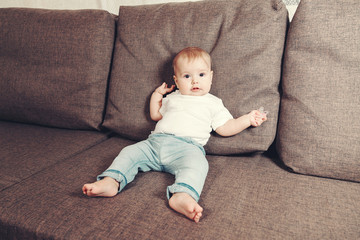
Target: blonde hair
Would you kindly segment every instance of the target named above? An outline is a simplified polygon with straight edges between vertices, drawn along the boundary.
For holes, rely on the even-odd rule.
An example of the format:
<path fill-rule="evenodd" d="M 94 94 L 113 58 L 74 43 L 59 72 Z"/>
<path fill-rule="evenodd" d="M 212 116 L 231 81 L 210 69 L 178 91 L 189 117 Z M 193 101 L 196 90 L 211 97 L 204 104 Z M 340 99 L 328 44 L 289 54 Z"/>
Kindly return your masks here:
<path fill-rule="evenodd" d="M 202 58 L 205 62 L 209 64 L 209 68 L 211 69 L 211 58 L 209 54 L 204 50 L 198 47 L 189 47 L 185 48 L 178 53 L 173 60 L 173 68 L 175 73 L 175 68 L 177 64 L 177 61 L 181 58 L 185 58 L 189 61 L 199 58 Z"/>

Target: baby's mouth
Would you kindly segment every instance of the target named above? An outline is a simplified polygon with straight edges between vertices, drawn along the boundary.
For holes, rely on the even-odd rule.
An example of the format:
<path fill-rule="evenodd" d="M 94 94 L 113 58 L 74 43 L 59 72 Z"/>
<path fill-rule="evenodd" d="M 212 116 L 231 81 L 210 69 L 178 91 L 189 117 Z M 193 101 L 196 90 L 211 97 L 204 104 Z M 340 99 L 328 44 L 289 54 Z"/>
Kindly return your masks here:
<path fill-rule="evenodd" d="M 194 87 L 190 90 L 192 91 L 196 91 L 194 92 L 199 91 L 200 91 L 200 88 L 198 87 Z"/>

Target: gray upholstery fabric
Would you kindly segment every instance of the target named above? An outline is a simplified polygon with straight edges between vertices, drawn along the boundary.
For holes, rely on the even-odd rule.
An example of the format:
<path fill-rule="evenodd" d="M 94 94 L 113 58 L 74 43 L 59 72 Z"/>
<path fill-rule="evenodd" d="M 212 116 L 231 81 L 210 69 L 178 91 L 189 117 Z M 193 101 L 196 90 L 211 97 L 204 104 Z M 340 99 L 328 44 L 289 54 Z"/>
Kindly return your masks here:
<path fill-rule="evenodd" d="M 204 209 L 203 217 L 198 225 L 169 208 L 166 198 L 166 187 L 175 181 L 170 174 L 155 172 L 141 173 L 115 198 L 92 198 L 82 195 L 81 188 L 84 183 L 95 181 L 95 177 L 109 166 L 122 148 L 134 142 L 99 132 L 45 127 L 36 125 L 0 121 L 0 239 L 235 239 L 358 239 L 360 235 L 360 183 L 301 175 L 288 172 L 272 152 L 238 156 L 208 156 L 209 172 L 199 203 Z M 123 9 L 126 20 L 118 29 L 122 34 L 121 56 L 117 45 L 110 93 L 108 127 L 137 140 L 147 135 L 154 124 L 148 118 L 148 101 L 152 90 L 163 81 L 170 81 L 172 73 L 167 70 L 174 54 L 187 43 L 202 44 L 213 55 L 215 75 L 213 93 L 221 97 L 235 116 L 260 105 L 270 111 L 270 120 L 262 128 L 252 129 L 234 138 L 212 138 L 207 151 L 224 154 L 249 152 L 267 148 L 273 137 L 277 120 L 279 71 L 286 16 L 285 9 L 276 1 L 242 1 L 237 3 L 211 4 L 211 11 L 201 3 L 186 3 Z M 278 149 L 289 166 L 304 153 L 312 162 L 300 161 L 310 174 L 315 174 L 308 166 L 315 166 L 318 171 L 332 177 L 336 176 L 356 178 L 359 171 L 354 156 L 359 156 L 358 143 L 358 83 L 353 77 L 358 77 L 358 45 L 354 44 L 359 39 L 356 11 L 360 5 L 354 1 L 312 1 L 302 0 L 303 4 L 291 32 L 286 55 L 284 82 L 284 97 L 279 135 Z M 8 13 L 0 8 L 0 119 L 74 128 L 95 128 L 101 122 L 102 108 L 93 102 L 104 104 L 105 81 L 99 81 L 109 63 L 99 52 L 108 53 L 108 46 L 103 42 L 110 37 L 96 24 L 111 25 L 109 15 L 100 11 L 59 11 L 10 9 Z M 18 39 L 9 29 L 18 29 L 17 33 L 29 30 L 29 20 L 35 22 L 34 34 Z M 318 12 L 329 12 L 329 22 L 317 28 L 309 23 L 319 19 Z M 150 38 L 152 22 L 165 30 L 156 32 L 160 37 Z M 330 25 L 329 29 L 337 29 L 324 38 L 323 28 Z M 62 26 L 57 29 L 45 29 L 50 35 L 41 34 L 44 26 Z M 176 21 L 193 27 L 185 31 L 184 25 L 170 27 Z M 336 128 L 320 132 L 324 123 Z M 354 21 L 333 21 L 334 17 L 342 19 L 348 16 Z M 79 33 L 81 27 L 85 32 L 66 38 L 73 31 Z M 59 83 L 65 75 L 70 76 L 63 85 Z M 320 102 L 321 106 L 313 104 L 315 94 Z M 13 40 L 15 47 L 9 50 L 1 45 L 10 46 Z M 173 16 L 162 15 L 164 7 Z M 95 27 L 92 33 L 84 21 Z M 35 70 L 44 68 L 48 62 L 48 72 Z M 60 41 L 67 46 L 57 50 Z M 326 133 L 341 133 L 330 138 Z M 341 44 L 333 39 L 342 39 L 346 47 Z M 337 111 L 328 111 L 330 103 Z M 329 139 L 333 139 L 332 148 L 328 148 Z M 340 124 L 343 114 L 346 127 Z M 217 28 L 216 37 L 210 33 Z M 134 11 L 141 15 L 134 19 Z M 341 93 L 332 86 L 342 88 Z M 12 18 L 14 26 L 8 27 Z M 130 33 L 138 28 L 143 31 Z M 169 28 L 174 34 L 167 35 Z M 58 99 L 65 94 L 64 101 Z M 314 139 L 312 135 L 324 137 Z M 117 129 L 123 123 L 125 128 Z M 84 42 L 90 44 L 82 48 Z M 323 75 L 331 80 L 325 81 Z"/>
<path fill-rule="evenodd" d="M 281 103 L 281 111 L 279 125 L 278 151 L 285 164 L 297 172 L 301 173 L 356 181 L 360 181 L 360 123 L 357 119 L 360 115 L 360 67 L 360 17 L 359 13 L 360 2 L 349 0 L 340 2 L 335 0 L 302 0 L 290 27 L 285 55 L 283 82 L 283 89 L 284 93 Z"/>
<path fill-rule="evenodd" d="M 43 125 L 79 129 L 98 128 L 102 121 L 105 103 L 106 90 L 114 41 L 115 19 L 110 13 L 98 10 L 82 10 L 76 11 L 66 10 L 62 11 L 37 9 L 1 8 L 0 14 L 0 119 L 5 120 L 39 124 Z"/>
<path fill-rule="evenodd" d="M 199 204 L 204 207 L 204 215 L 198 225 L 168 207 L 165 190 L 174 180 L 170 174 L 154 172 L 142 173 L 117 196 L 113 198 L 90 198 L 82 195 L 81 188 L 84 183 L 96 180 L 95 176 L 109 165 L 120 149 L 132 142 L 120 139 L 112 138 L 81 154 L 49 168 L 29 178 L 25 181 L 1 192 L 0 197 L 0 238 L 4 239 L 8 236 L 19 239 L 233 239 L 356 239 L 360 233 L 360 184 L 313 177 L 289 173 L 273 163 L 267 156 L 255 155 L 247 157 L 230 157 L 208 156 L 210 169 Z"/>
<path fill-rule="evenodd" d="M 40 171 L 55 164 L 73 156 L 108 138 L 106 134 L 95 131 L 82 131 L 50 128 L 23 124 L 6 122 L 0 121 L 0 172 L 0 191 L 10 186 L 21 182 Z"/>
<path fill-rule="evenodd" d="M 149 118 L 149 100 L 152 92 L 163 82 L 173 85 L 171 63 L 174 56 L 182 49 L 189 46 L 197 46 L 203 48 L 211 54 L 213 62 L 214 77 L 211 93 L 221 98 L 226 106 L 234 116 L 238 117 L 262 106 L 270 112 L 269 121 L 257 129 L 251 128 L 234 137 L 224 138 L 215 136 L 210 139 L 206 148 L 208 153 L 221 154 L 231 154 L 267 150 L 275 137 L 279 104 L 279 96 L 278 89 L 286 28 L 287 24 L 287 11 L 281 0 L 256 0 L 252 1 L 220 1 L 176 3 L 130 7 L 120 7 L 117 36 L 110 84 L 109 97 L 104 126 L 123 135 L 135 140 L 145 139 L 156 124 Z"/>

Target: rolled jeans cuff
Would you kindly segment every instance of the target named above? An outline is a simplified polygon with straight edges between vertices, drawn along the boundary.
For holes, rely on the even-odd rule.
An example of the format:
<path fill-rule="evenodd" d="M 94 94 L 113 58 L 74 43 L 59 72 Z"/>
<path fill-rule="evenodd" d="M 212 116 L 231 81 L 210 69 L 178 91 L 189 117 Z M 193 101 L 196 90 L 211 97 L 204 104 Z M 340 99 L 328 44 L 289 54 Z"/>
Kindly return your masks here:
<path fill-rule="evenodd" d="M 183 192 L 188 194 L 197 202 L 199 201 L 200 197 L 199 193 L 192 187 L 189 185 L 185 183 L 176 183 L 172 185 L 167 187 L 167 195 L 168 201 L 174 193 Z"/>
<path fill-rule="evenodd" d="M 111 170 L 107 170 L 101 174 L 97 176 L 97 179 L 98 181 L 106 177 L 110 177 L 114 179 L 118 182 L 119 182 L 119 187 L 118 192 L 119 194 L 122 190 L 127 184 L 127 180 L 124 174 L 119 171 L 110 169 Z"/>

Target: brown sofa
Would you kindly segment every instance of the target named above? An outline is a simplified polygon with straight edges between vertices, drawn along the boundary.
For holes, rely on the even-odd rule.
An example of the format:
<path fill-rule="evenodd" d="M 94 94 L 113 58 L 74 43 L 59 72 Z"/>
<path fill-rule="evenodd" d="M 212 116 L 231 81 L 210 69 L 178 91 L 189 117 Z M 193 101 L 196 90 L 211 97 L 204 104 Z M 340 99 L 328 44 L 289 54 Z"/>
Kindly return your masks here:
<path fill-rule="evenodd" d="M 12 8 L 0 8 L 0 239 L 360 239 L 360 126 L 358 122 L 360 97 L 359 2 L 350 0 L 339 2 L 335 0 L 302 0 L 293 20 L 289 26 L 285 5 L 280 0 L 240 0 L 164 4 L 121 8 L 118 17 L 101 10 L 55 10 Z M 204 207 L 204 216 L 198 224 L 171 210 L 167 203 L 165 189 L 175 179 L 169 174 L 156 172 L 142 173 L 115 198 L 90 198 L 82 194 L 81 188 L 84 183 L 91 181 L 109 165 L 123 147 L 147 137 L 155 125 L 150 119 L 148 105 L 151 92 L 164 81 L 172 83 L 171 60 L 178 51 L 187 46 L 199 46 L 210 52 L 213 59 L 214 81 L 211 92 L 220 97 L 235 117 L 262 106 L 269 111 L 269 120 L 259 128 L 251 128 L 234 137 L 224 138 L 213 135 L 206 147 L 210 169 L 199 204 Z"/>

